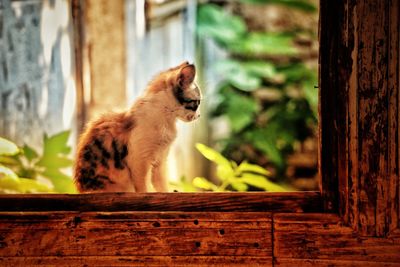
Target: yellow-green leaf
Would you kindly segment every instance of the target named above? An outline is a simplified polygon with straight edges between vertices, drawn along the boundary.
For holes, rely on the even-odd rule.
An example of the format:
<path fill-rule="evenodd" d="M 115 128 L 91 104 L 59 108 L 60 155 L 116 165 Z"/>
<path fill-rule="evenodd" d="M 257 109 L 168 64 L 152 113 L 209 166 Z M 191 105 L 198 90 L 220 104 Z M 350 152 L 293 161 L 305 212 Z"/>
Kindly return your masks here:
<path fill-rule="evenodd" d="M 269 175 L 270 173 L 269 171 L 264 168 L 260 166 L 255 164 L 251 164 L 245 161 L 243 161 L 238 167 L 236 171 L 240 174 L 240 173 L 247 172 L 251 172 L 264 175 Z"/>
<path fill-rule="evenodd" d="M 247 184 L 246 184 L 242 182 L 232 182 L 231 185 L 236 191 L 243 192 L 248 190 L 248 188 Z"/>
<path fill-rule="evenodd" d="M 0 165 L 0 178 L 4 178 L 7 177 L 13 180 L 19 179 L 18 178 L 18 177 L 16 173 L 9 168 L 2 165 Z"/>
<path fill-rule="evenodd" d="M 222 181 L 228 180 L 229 179 L 235 176 L 235 174 L 233 170 L 230 166 L 220 165 L 218 165 L 216 171 L 217 177 Z"/>
<path fill-rule="evenodd" d="M 8 191 L 22 193 L 26 193 L 47 192 L 52 192 L 52 189 L 48 186 L 47 185 L 35 180 L 24 178 L 20 178 L 14 179 L 8 176 L 6 177 L 0 178 L 0 190 L 3 191 Z"/>
<path fill-rule="evenodd" d="M 202 155 L 211 161 L 212 161 L 218 164 L 231 167 L 229 160 L 224 157 L 218 152 L 211 148 L 203 144 L 197 142 L 196 147 Z"/>
<path fill-rule="evenodd" d="M 195 177 L 192 182 L 194 186 L 205 190 L 214 190 L 214 192 L 217 188 L 217 186 L 212 183 L 205 178 L 203 177 Z"/>
<path fill-rule="evenodd" d="M 253 186 L 264 189 L 264 190 L 272 192 L 282 192 L 287 191 L 285 188 L 277 184 L 270 181 L 265 177 L 261 175 L 246 173 L 239 179 L 240 181 Z"/>
<path fill-rule="evenodd" d="M 6 139 L 0 137 L 0 155 L 15 155 L 19 153 L 19 149 L 17 145 L 10 141 Z"/>

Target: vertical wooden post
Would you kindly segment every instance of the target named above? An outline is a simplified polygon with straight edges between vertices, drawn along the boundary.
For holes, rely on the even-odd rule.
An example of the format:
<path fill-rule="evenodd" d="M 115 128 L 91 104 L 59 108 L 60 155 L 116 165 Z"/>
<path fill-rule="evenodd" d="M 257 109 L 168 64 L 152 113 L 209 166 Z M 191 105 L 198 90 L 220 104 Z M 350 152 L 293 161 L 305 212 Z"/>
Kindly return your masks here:
<path fill-rule="evenodd" d="M 73 20 L 73 28 L 74 36 L 73 38 L 75 58 L 75 78 L 77 97 L 77 128 L 78 132 L 81 132 L 84 126 L 86 120 L 87 114 L 85 101 L 84 97 L 83 72 L 83 56 L 84 36 L 84 32 L 83 7 L 82 0 L 72 0 L 71 5 L 71 12 Z"/>
<path fill-rule="evenodd" d="M 322 185 L 327 202 L 326 209 L 330 208 L 329 204 L 336 196 L 330 191 L 338 187 L 340 212 L 346 222 L 363 235 L 374 236 L 384 236 L 398 228 L 399 204 L 399 54 L 399 10 L 400 6 L 399 1 L 376 1 L 345 0 L 341 1 L 321 1 L 321 22 L 324 26 L 324 32 L 320 32 L 321 48 L 320 70 L 323 70 L 320 82 L 321 92 L 321 113 L 324 119 L 321 123 L 321 167 L 324 172 Z M 331 155 L 339 155 L 332 159 Z"/>

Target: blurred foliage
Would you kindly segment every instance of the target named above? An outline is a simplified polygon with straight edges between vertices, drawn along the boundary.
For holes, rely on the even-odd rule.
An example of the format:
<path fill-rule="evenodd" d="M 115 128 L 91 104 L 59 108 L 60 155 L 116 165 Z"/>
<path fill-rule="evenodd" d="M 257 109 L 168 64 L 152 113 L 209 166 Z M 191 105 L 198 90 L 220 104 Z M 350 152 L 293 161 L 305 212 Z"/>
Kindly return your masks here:
<path fill-rule="evenodd" d="M 216 192 L 233 191 L 240 191 L 238 192 L 248 191 L 249 186 L 255 187 L 265 191 L 278 192 L 287 191 L 285 188 L 271 181 L 266 176 L 270 174 L 267 170 L 260 166 L 243 161 L 239 164 L 229 160 L 213 149 L 202 144 L 196 144 L 196 147 L 204 157 L 213 162 L 217 165 L 217 169 L 216 173 L 220 183 L 219 185 L 215 184 L 203 177 L 196 177 L 192 182 L 193 186 L 203 190 Z"/>
<path fill-rule="evenodd" d="M 306 67 L 301 61 L 298 56 L 300 52 L 296 44 L 297 35 L 305 33 L 300 31 L 286 32 L 259 32 L 249 31 L 244 19 L 237 15 L 232 14 L 221 6 L 207 3 L 199 6 L 197 25 L 199 38 L 210 38 L 228 53 L 228 59 L 220 60 L 215 66 L 215 71 L 222 76 L 223 80 L 217 88 L 219 101 L 212 113 L 213 117 L 226 116 L 230 126 L 230 134 L 228 138 L 218 141 L 223 155 L 238 162 L 251 158 L 253 163 L 266 164 L 257 161 L 258 155 L 263 155 L 276 171 L 276 179 L 283 177 L 286 167 L 286 156 L 293 152 L 295 144 L 303 141 L 314 134 L 317 121 L 317 111 L 318 93 L 315 87 L 317 83 L 317 70 Z M 306 0 L 241 0 L 236 2 L 255 4 L 277 4 L 307 12 L 314 12 L 318 9 Z M 204 189 L 216 190 L 215 186 L 206 187 L 205 179 L 197 178 L 196 183 L 202 182 Z M 241 185 L 237 188 L 243 189 L 246 187 Z M 234 166 L 232 162 L 228 166 Z"/>
<path fill-rule="evenodd" d="M 71 148 L 67 144 L 70 133 L 69 131 L 64 131 L 50 137 L 44 134 L 43 145 L 43 150 L 41 154 L 27 144 L 22 147 L 18 147 L 10 141 L 0 137 L 0 193 L 27 193 L 48 192 L 71 193 L 76 193 L 72 178 L 64 173 L 63 169 L 71 168 L 73 161 L 67 156 L 71 153 Z"/>
<path fill-rule="evenodd" d="M 282 5 L 287 7 L 294 8 L 304 11 L 309 12 L 313 12 L 317 11 L 317 8 L 306 0 L 241 0 L 239 1 L 243 3 L 258 4 L 273 4 Z"/>

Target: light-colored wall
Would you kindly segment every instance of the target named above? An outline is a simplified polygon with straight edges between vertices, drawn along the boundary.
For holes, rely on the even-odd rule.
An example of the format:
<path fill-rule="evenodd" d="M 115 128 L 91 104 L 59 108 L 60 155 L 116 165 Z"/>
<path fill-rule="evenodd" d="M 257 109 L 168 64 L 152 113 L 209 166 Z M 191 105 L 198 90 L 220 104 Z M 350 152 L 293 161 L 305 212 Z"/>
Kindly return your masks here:
<path fill-rule="evenodd" d="M 44 133 L 53 134 L 65 129 L 74 128 L 75 101 L 74 64 L 71 21 L 69 4 L 68 0 L 48 1 L 20 1 L 0 0 L 0 115 L 0 135 L 11 139 L 20 144 L 25 143 L 38 147 L 41 143 Z"/>

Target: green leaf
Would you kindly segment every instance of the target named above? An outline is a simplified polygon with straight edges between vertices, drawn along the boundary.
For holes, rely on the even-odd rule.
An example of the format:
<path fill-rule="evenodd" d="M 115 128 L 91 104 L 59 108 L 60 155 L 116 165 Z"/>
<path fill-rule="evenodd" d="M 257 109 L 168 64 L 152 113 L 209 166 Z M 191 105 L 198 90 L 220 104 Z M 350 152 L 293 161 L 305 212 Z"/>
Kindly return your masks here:
<path fill-rule="evenodd" d="M 239 179 L 240 181 L 253 186 L 264 189 L 264 190 L 272 192 L 282 192 L 287 191 L 285 188 L 279 185 L 268 180 L 266 177 L 259 175 L 254 174 L 246 173 Z"/>
<path fill-rule="evenodd" d="M 256 75 L 245 68 L 245 65 L 237 61 L 228 59 L 229 60 L 222 60 L 217 62 L 215 66 L 217 72 L 225 77 L 226 80 L 235 87 L 243 91 L 253 91 L 261 86 L 262 80 L 256 73 Z"/>
<path fill-rule="evenodd" d="M 210 4 L 205 4 L 199 6 L 197 17 L 197 31 L 200 36 L 207 36 L 212 38 L 222 45 L 232 42 L 242 37 L 246 32 L 246 25 L 241 17 L 232 15 L 227 12 L 222 8 L 216 5 Z"/>
<path fill-rule="evenodd" d="M 243 3 L 258 4 L 274 4 L 286 6 L 290 8 L 293 8 L 301 10 L 307 12 L 313 12 L 317 11 L 317 9 L 315 5 L 306 0 L 239 0 Z"/>
<path fill-rule="evenodd" d="M 39 155 L 38 154 L 34 149 L 29 146 L 25 144 L 23 148 L 22 149 L 25 156 L 28 160 L 28 161 L 32 161 L 34 159 L 38 158 Z"/>
<path fill-rule="evenodd" d="M 43 167 L 47 169 L 56 169 L 70 167 L 72 166 L 73 162 L 72 160 L 66 157 L 70 153 L 71 149 L 67 144 L 70 132 L 68 131 L 64 131 L 50 137 L 44 136 L 44 143 L 43 154 L 39 161 L 35 165 Z"/>
<path fill-rule="evenodd" d="M 313 112 L 315 118 L 318 118 L 318 89 L 314 87 L 318 84 L 317 74 L 315 71 L 311 76 L 311 78 L 304 81 L 303 80 L 302 86 L 305 98 L 309 104 Z"/>
<path fill-rule="evenodd" d="M 256 113 L 259 111 L 260 107 L 258 103 L 253 98 L 235 93 L 231 93 L 226 100 L 228 100 L 226 114 L 229 119 L 232 131 L 236 133 L 239 132 L 254 121 Z"/>
<path fill-rule="evenodd" d="M 277 74 L 275 66 L 272 63 L 263 61 L 248 61 L 242 63 L 247 72 L 253 75 L 255 75 L 261 77 L 270 79 L 274 78 Z"/>
<path fill-rule="evenodd" d="M 231 184 L 232 188 L 236 190 L 236 191 L 243 192 L 247 191 L 248 190 L 248 186 L 245 183 L 241 182 L 232 182 Z"/>
<path fill-rule="evenodd" d="M 44 136 L 44 144 L 43 157 L 52 157 L 59 154 L 63 154 L 66 155 L 70 153 L 71 149 L 67 144 L 70 133 L 70 131 L 64 131 L 50 137 Z"/>
<path fill-rule="evenodd" d="M 236 170 L 237 173 L 240 174 L 244 172 L 253 172 L 259 174 L 265 175 L 269 175 L 271 173 L 264 168 L 260 166 L 255 164 L 251 164 L 245 161 L 243 161 L 238 167 Z"/>
<path fill-rule="evenodd" d="M 65 157 L 55 156 L 54 155 L 51 159 L 48 155 L 47 157 L 42 157 L 36 164 L 39 166 L 50 168 L 63 168 L 72 166 L 73 162 L 71 159 Z"/>
<path fill-rule="evenodd" d="M 211 190 L 215 191 L 217 190 L 217 186 L 212 183 L 205 178 L 203 177 L 195 177 L 192 182 L 194 186 L 205 190 Z"/>
<path fill-rule="evenodd" d="M 206 158 L 220 165 L 227 167 L 231 167 L 229 160 L 228 160 L 218 152 L 215 150 L 203 144 L 199 143 L 198 143 L 195 145 L 198 151 Z"/>
<path fill-rule="evenodd" d="M 292 83 L 301 82 L 305 80 L 307 80 L 311 78 L 315 75 L 315 71 L 313 71 L 307 68 L 304 64 L 300 63 L 295 63 L 280 68 L 277 70 L 285 76 L 288 83 Z"/>
<path fill-rule="evenodd" d="M 284 166 L 284 161 L 283 156 L 273 141 L 273 137 L 266 135 L 264 130 L 262 129 L 257 129 L 257 130 L 250 132 L 249 131 L 246 135 L 246 139 L 251 143 L 258 149 L 267 155 L 268 159 L 275 164 L 278 168 L 282 169 Z"/>
<path fill-rule="evenodd" d="M 0 137 L 0 155 L 6 155 L 10 156 L 18 154 L 20 151 L 17 145 L 10 141 L 4 138 Z"/>
<path fill-rule="evenodd" d="M 267 55 L 276 56 L 292 56 L 298 54 L 298 49 L 294 45 L 293 40 L 293 36 L 285 34 L 277 33 L 254 32 L 249 34 L 247 38 L 241 39 L 229 45 L 228 49 L 234 53 L 252 56 L 269 56 Z"/>
<path fill-rule="evenodd" d="M 41 173 L 45 178 L 49 179 L 52 183 L 56 192 L 63 193 L 76 193 L 76 189 L 73 182 L 72 178 L 61 172 L 60 170 L 56 169 L 50 169 L 50 168 L 45 170 L 45 171 Z"/>

